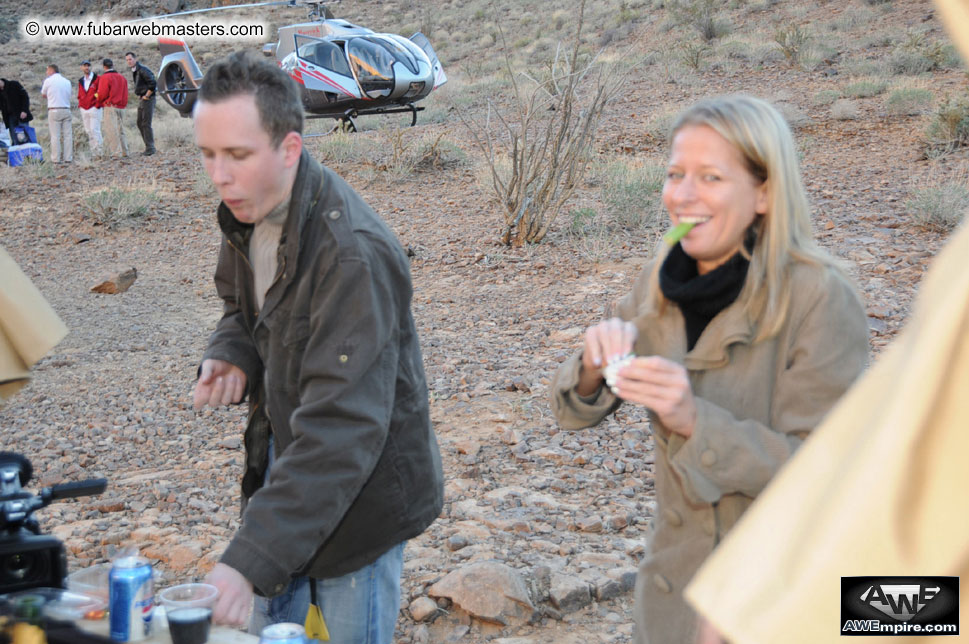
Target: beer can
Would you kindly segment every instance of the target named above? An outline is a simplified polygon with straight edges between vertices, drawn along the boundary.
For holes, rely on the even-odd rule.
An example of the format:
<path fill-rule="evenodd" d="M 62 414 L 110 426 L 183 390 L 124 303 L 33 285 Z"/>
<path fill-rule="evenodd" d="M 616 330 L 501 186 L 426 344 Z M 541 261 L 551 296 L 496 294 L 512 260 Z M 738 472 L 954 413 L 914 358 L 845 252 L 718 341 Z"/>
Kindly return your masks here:
<path fill-rule="evenodd" d="M 308 644 L 308 640 L 302 625 L 295 623 L 278 623 L 267 626 L 262 630 L 259 644 Z"/>
<path fill-rule="evenodd" d="M 151 565 L 146 558 L 137 555 L 121 557 L 115 561 L 109 573 L 109 591 L 110 637 L 115 642 L 136 642 L 146 639 L 151 633 L 154 600 L 153 591 L 153 578 Z"/>

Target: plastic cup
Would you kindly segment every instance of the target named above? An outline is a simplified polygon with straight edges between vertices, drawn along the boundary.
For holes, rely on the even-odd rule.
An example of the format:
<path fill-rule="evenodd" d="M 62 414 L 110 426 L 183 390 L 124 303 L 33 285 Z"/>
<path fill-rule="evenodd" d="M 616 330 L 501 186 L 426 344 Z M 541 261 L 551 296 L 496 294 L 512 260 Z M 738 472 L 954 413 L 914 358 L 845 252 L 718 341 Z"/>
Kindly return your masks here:
<path fill-rule="evenodd" d="M 213 607 L 218 596 L 218 589 L 213 585 L 202 583 L 188 583 L 165 589 L 159 595 L 162 605 L 165 607 L 172 644 L 203 644 L 207 642 L 210 629 Z"/>

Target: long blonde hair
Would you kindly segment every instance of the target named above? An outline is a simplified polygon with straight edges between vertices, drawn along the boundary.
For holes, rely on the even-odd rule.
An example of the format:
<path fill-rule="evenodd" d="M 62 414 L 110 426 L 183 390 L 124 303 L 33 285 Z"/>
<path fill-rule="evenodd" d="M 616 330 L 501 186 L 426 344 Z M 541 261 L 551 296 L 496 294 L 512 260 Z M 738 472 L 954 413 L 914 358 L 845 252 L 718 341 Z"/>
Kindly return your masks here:
<path fill-rule="evenodd" d="M 750 264 L 744 286 L 738 299 L 757 329 L 757 340 L 768 338 L 778 333 L 786 320 L 791 296 L 791 268 L 794 261 L 838 268 L 833 258 L 817 245 L 812 236 L 810 209 L 800 173 L 794 140 L 788 125 L 776 109 L 765 101 L 747 95 L 734 95 L 705 100 L 683 111 L 674 123 L 670 140 L 685 126 L 708 126 L 719 134 L 740 152 L 749 172 L 759 181 L 767 184 L 768 206 L 766 215 L 758 217 L 752 225 L 756 232 L 756 241 L 749 258 Z M 658 286 L 659 269 L 668 250 L 663 250 L 655 265 L 652 277 L 656 299 L 653 306 L 664 307 L 667 302 Z"/>

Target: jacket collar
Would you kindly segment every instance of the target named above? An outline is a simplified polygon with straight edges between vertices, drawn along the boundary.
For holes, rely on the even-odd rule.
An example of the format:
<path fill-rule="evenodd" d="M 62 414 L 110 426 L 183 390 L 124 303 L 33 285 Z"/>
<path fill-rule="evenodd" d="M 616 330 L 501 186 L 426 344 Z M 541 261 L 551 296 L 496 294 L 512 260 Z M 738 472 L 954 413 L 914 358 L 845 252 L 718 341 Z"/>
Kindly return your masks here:
<path fill-rule="evenodd" d="M 260 320 L 271 312 L 294 277 L 292 268 L 296 267 L 302 242 L 302 234 L 308 221 L 316 210 L 324 191 L 324 176 L 321 165 L 303 148 L 291 194 L 289 210 L 282 232 L 277 253 L 277 274 L 268 292 L 260 316 Z M 217 215 L 219 226 L 231 245 L 248 260 L 248 245 L 254 225 L 239 223 L 224 202 L 218 206 Z"/>
<path fill-rule="evenodd" d="M 663 337 L 678 339 L 676 351 L 671 347 L 671 358 L 682 362 L 688 370 L 695 371 L 723 367 L 729 363 L 729 346 L 738 343 L 748 344 L 754 339 L 754 326 L 740 302 L 734 301 L 713 318 L 704 330 L 693 349 L 683 354 L 686 348 L 686 334 L 684 318 L 678 306 L 668 301 L 664 310 L 660 311 L 651 307 L 641 312 L 635 319 L 636 326 L 640 328 L 666 328 L 661 333 Z"/>
<path fill-rule="evenodd" d="M 754 339 L 754 327 L 741 303 L 735 301 L 713 318 L 699 338 L 693 349 L 686 354 L 683 365 L 688 369 L 695 370 L 716 368 L 725 366 L 729 360 L 728 348 L 735 343 L 749 344 Z"/>

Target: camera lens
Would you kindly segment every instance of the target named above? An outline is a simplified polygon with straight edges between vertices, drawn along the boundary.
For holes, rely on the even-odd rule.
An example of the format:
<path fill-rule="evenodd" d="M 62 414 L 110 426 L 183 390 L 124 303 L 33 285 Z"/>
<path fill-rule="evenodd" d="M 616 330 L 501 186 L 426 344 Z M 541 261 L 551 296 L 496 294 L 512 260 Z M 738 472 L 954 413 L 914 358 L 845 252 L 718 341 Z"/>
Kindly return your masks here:
<path fill-rule="evenodd" d="M 4 580 L 19 581 L 29 578 L 31 571 L 36 564 L 36 558 L 34 554 L 30 553 L 14 553 L 4 557 L 0 566 Z"/>

